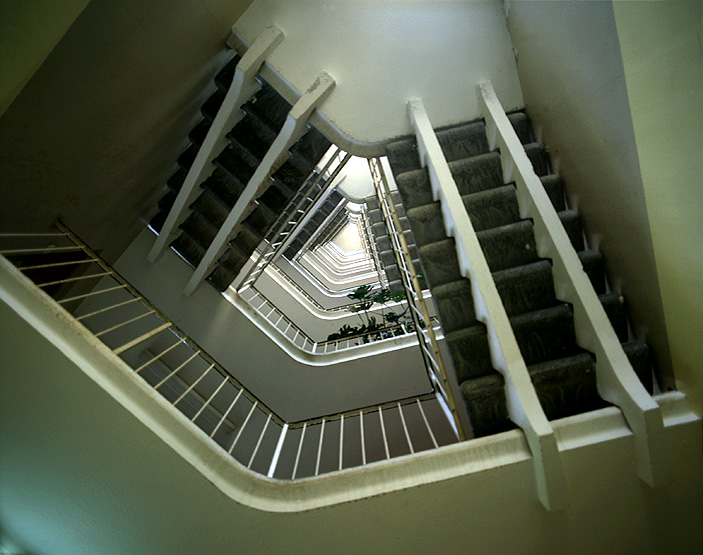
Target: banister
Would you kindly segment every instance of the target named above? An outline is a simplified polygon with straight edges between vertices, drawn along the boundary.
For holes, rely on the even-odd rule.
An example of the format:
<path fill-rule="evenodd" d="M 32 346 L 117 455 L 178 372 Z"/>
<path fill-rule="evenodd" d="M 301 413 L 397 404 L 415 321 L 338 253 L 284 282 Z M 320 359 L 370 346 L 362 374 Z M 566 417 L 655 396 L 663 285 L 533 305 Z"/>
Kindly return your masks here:
<path fill-rule="evenodd" d="M 486 118 L 488 136 L 491 148 L 500 147 L 505 182 L 515 180 L 521 217 L 533 219 L 538 256 L 552 259 L 556 297 L 573 305 L 575 330 L 578 345 L 596 354 L 597 391 L 606 400 L 620 407 L 634 434 L 637 453 L 639 477 L 651 486 L 658 486 L 667 483 L 671 471 L 660 408 L 644 387 L 634 371 L 624 351 L 589 279 L 544 188 L 536 174 L 489 81 L 478 84 L 479 102 Z"/>

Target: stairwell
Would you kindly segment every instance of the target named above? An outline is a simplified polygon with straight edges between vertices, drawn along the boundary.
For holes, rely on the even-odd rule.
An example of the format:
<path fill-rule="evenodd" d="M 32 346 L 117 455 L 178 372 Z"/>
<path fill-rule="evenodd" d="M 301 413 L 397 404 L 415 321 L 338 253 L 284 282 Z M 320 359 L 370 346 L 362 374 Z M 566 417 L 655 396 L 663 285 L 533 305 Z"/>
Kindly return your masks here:
<path fill-rule="evenodd" d="M 212 173 L 200 186 L 199 196 L 189 207 L 190 211 L 170 246 L 191 266 L 196 267 L 199 263 L 284 124 L 291 105 L 267 83 L 260 78 L 261 87 L 241 108 L 245 115 L 226 136 L 230 144 L 214 159 Z M 305 183 L 331 144 L 317 129 L 310 128 L 291 148 L 289 159 L 268 178 L 268 185 L 249 207 L 238 232 L 229 242 L 226 250 L 207 279 L 218 290 L 223 291 L 230 285 L 274 224 L 281 212 Z M 167 191 L 158 203 L 159 210 L 149 224 L 159 233 L 202 143 L 229 89 L 240 55 L 235 55 L 215 77 L 216 90 L 201 107 L 202 119 L 188 135 L 191 144 L 178 158 L 178 168 L 167 182 Z"/>
<path fill-rule="evenodd" d="M 541 404 L 548 419 L 553 420 L 596 409 L 608 404 L 598 396 L 593 354 L 579 347 L 575 338 L 572 307 L 556 299 L 550 260 L 538 258 L 532 221 L 520 219 L 515 186 L 504 184 L 499 152 L 489 152 L 484 123 L 479 121 L 438 130 L 437 137 L 477 234 Z M 440 204 L 433 200 L 427 168 L 421 167 L 415 138 L 390 143 L 386 150 L 417 246 L 424 271 L 437 307 L 447 343 L 465 402 L 474 436 L 480 437 L 515 427 L 508 417 L 503 378 L 492 366 L 485 325 L 476 320 L 470 281 L 460 273 L 453 239 L 446 236 Z M 608 291 L 603 260 L 599 252 L 587 248 L 578 213 L 566 207 L 563 180 L 550 172 L 549 159 L 543 146 L 535 141 L 528 119 L 523 112 L 508 116 L 568 234 L 634 369 L 647 389 L 652 392 L 652 374 L 647 343 L 630 340 L 623 296 Z"/>

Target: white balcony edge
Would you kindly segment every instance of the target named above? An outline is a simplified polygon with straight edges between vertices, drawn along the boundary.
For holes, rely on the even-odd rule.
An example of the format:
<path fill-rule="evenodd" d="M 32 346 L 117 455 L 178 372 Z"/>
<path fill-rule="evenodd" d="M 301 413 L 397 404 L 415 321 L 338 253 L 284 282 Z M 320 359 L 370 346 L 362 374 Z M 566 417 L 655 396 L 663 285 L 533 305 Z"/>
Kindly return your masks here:
<path fill-rule="evenodd" d="M 270 512 L 298 512 L 370 497 L 522 462 L 530 458 L 530 451 L 522 433 L 517 430 L 394 459 L 370 464 L 365 467 L 339 471 L 319 477 L 288 481 L 267 478 L 248 470 L 229 456 L 175 408 L 144 382 L 120 359 L 5 260 L 0 258 L 0 298 L 23 319 L 97 384 L 233 501 L 260 510 Z M 632 435 L 619 410 L 613 407 L 557 421 L 554 426 L 560 450 L 569 450 Z M 684 394 L 673 392 L 655 397 L 667 428 L 700 420 L 689 410 Z"/>

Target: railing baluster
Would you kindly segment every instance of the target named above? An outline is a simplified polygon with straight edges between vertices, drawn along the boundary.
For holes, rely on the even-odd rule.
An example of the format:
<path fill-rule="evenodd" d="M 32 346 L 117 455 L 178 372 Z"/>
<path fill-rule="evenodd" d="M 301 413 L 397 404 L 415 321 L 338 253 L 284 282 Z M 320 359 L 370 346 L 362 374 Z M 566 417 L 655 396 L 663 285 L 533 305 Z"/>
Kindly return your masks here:
<path fill-rule="evenodd" d="M 113 351 L 116 355 L 118 355 L 158 334 L 166 329 L 170 328 L 172 324 L 168 322 L 151 331 L 146 333 L 139 337 L 125 344 L 118 348 Z"/>
<path fill-rule="evenodd" d="M 57 301 L 60 304 L 67 303 L 76 300 L 82 299 L 104 293 L 110 292 L 127 288 L 129 286 L 126 284 L 121 284 L 121 285 L 108 288 L 102 290 L 94 291 L 89 293 L 83 294 L 68 298 Z"/>
<path fill-rule="evenodd" d="M 324 435 L 326 419 L 324 417 L 322 420 L 321 429 L 318 447 L 317 455 L 317 459 L 315 469 L 315 476 L 319 475 L 319 470 L 321 455 L 322 448 Z"/>
<path fill-rule="evenodd" d="M 385 428 L 384 420 L 381 406 L 379 406 L 378 409 L 379 418 L 382 435 L 386 456 L 386 459 L 390 459 L 390 455 Z"/>
<path fill-rule="evenodd" d="M 360 432 L 361 446 L 362 462 L 362 466 L 366 465 L 365 439 L 363 419 L 363 410 L 359 410 L 360 426 Z"/>
<path fill-rule="evenodd" d="M 200 351 L 198 350 L 191 355 L 187 360 L 182 363 L 175 369 L 158 383 L 158 384 L 154 386 L 154 389 L 157 390 L 167 381 L 176 374 L 191 361 L 200 354 Z"/>
<path fill-rule="evenodd" d="M 178 398 L 175 402 L 173 402 L 174 407 L 189 393 L 193 390 L 198 383 L 207 375 L 214 366 L 210 365 L 206 371 L 198 377 L 199 378 L 192 383 Z"/>
<path fill-rule="evenodd" d="M 227 377 L 225 377 L 221 383 L 213 393 L 202 406 L 197 412 L 191 420 L 193 423 L 198 418 L 203 411 L 210 403 L 228 381 Z"/>
<path fill-rule="evenodd" d="M 273 416 L 269 413 L 266 421 L 261 432 L 255 447 L 247 465 L 247 468 L 251 468 L 251 466 L 260 446 L 264 436 L 267 428 Z"/>
<path fill-rule="evenodd" d="M 114 274 L 111 271 L 109 272 L 105 272 L 94 274 L 87 275 L 68 278 L 60 280 L 56 280 L 51 282 L 47 282 L 39 284 L 36 284 L 40 287 L 44 287 L 66 283 L 89 279 L 99 277 L 103 277 Z"/>
<path fill-rule="evenodd" d="M 105 334 L 118 329 L 124 326 L 139 320 L 155 313 L 155 309 L 130 319 L 100 332 L 94 333 L 95 337 L 100 337 Z"/>
<path fill-rule="evenodd" d="M 305 422 L 303 426 L 300 438 L 297 452 L 291 479 L 294 480 L 296 477 L 300 456 L 305 435 L 307 426 L 307 422 Z"/>
<path fill-rule="evenodd" d="M 411 455 L 415 452 L 413 447 L 409 433 L 404 416 L 402 406 L 400 402 L 397 404 L 402 424 L 408 445 Z"/>
<path fill-rule="evenodd" d="M 276 470 L 277 465 L 289 426 L 287 422 L 282 428 L 279 437 L 271 462 L 269 469 L 267 473 L 267 477 L 272 478 Z"/>
<path fill-rule="evenodd" d="M 138 367 L 134 372 L 138 373 L 146 367 L 148 366 L 170 351 L 183 343 L 183 340 L 179 338 L 179 341 L 167 348 L 162 351 L 157 355 L 153 357 L 147 362 Z"/>
<path fill-rule="evenodd" d="M 344 428 L 344 414 L 341 415 L 340 423 L 339 446 L 339 462 L 338 469 L 342 471 L 343 463 L 343 450 Z"/>
<path fill-rule="evenodd" d="M 247 416 L 228 451 L 228 454 L 231 454 L 233 450 L 245 428 L 247 424 L 258 404 L 257 400 L 252 406 Z"/>
<path fill-rule="evenodd" d="M 422 417 L 426 427 L 428 431 L 435 448 L 439 447 L 438 446 L 436 439 L 427 419 L 423 408 L 419 400 L 416 400 Z"/>
<path fill-rule="evenodd" d="M 240 389 L 238 393 L 218 423 L 209 436 L 211 438 L 213 438 L 215 434 L 224 422 L 231 411 L 242 394 L 244 390 Z"/>
<path fill-rule="evenodd" d="M 97 310 L 93 312 L 76 317 L 77 320 L 80 321 L 98 314 L 100 314 L 119 307 L 138 301 L 142 300 L 142 297 L 136 297 L 126 301 L 120 302 L 102 309 Z"/>

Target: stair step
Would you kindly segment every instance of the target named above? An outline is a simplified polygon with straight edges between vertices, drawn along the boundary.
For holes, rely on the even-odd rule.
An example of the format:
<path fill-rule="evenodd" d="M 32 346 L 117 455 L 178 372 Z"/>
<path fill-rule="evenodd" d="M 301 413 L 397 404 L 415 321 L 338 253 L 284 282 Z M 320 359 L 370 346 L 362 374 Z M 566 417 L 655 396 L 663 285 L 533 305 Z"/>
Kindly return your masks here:
<path fill-rule="evenodd" d="M 268 151 L 275 137 L 275 135 L 270 139 L 260 130 L 269 128 L 261 124 L 257 129 L 256 120 L 252 116 L 247 115 L 225 136 L 235 149 L 242 150 L 249 164 L 253 166 L 258 166 Z"/>
<path fill-rule="evenodd" d="M 402 198 L 406 211 L 416 207 L 433 203 L 434 199 L 432 194 L 430 181 L 427 168 L 423 168 L 398 175 L 395 179 Z"/>
<path fill-rule="evenodd" d="M 447 162 L 458 160 L 471 157 L 488 152 L 489 148 L 486 136 L 484 120 L 437 130 L 436 135 Z"/>
<path fill-rule="evenodd" d="M 573 311 L 570 305 L 563 303 L 552 307 L 510 317 L 510 322 L 525 363 L 529 365 L 565 357 L 575 354 L 580 350 L 576 344 L 573 320 Z"/>
<path fill-rule="evenodd" d="M 472 430 L 475 437 L 483 437 L 516 428 L 509 417 L 506 402 L 504 380 L 503 376 L 494 371 L 491 374 L 461 383 L 461 389 L 465 402 Z"/>
<path fill-rule="evenodd" d="M 622 343 L 622 347 L 632 366 L 646 390 L 651 394 L 653 393 L 653 384 L 652 365 L 649 348 L 646 342 L 642 341 L 631 341 Z"/>
<path fill-rule="evenodd" d="M 259 198 L 261 202 L 267 206 L 276 213 L 280 213 L 290 202 L 294 196 L 294 192 L 278 182 L 273 182 Z"/>
<path fill-rule="evenodd" d="M 526 153 L 531 162 L 532 162 L 533 168 L 536 174 L 541 177 L 549 174 L 549 159 L 543 145 L 539 143 L 529 143 L 531 144 L 524 145 Z"/>
<path fill-rule="evenodd" d="M 598 409 L 608 405 L 598 396 L 594 358 L 590 353 L 582 352 L 563 358 L 528 366 L 528 370 L 545 414 L 550 421 Z"/>
<path fill-rule="evenodd" d="M 449 163 L 449 167 L 458 189 L 462 196 L 497 187 L 504 185 L 500 154 L 496 151 L 468 158 L 459 160 Z"/>
<path fill-rule="evenodd" d="M 167 187 L 171 190 L 175 192 L 179 192 L 184 182 L 188 172 L 179 167 L 171 176 L 167 181 Z"/>
<path fill-rule="evenodd" d="M 206 190 L 204 190 L 190 206 L 190 209 L 197 212 L 214 227 L 219 229 L 221 227 L 229 213 L 227 208 L 217 197 Z"/>
<path fill-rule="evenodd" d="M 251 231 L 263 239 L 266 235 L 273 224 L 278 219 L 276 215 L 262 205 L 258 205 L 243 221 L 243 225 L 247 226 Z"/>
<path fill-rule="evenodd" d="M 625 299 L 620 293 L 609 293 L 598 296 L 605 310 L 609 320 L 620 342 L 623 343 L 628 340 L 628 330 L 627 317 L 625 303 Z"/>
<path fill-rule="evenodd" d="M 192 211 L 179 227 L 184 232 L 193 240 L 204 249 L 208 248 L 212 242 L 217 232 L 218 228 L 213 225 L 198 212 Z"/>
<path fill-rule="evenodd" d="M 419 247 L 420 257 L 423 263 L 425 277 L 432 288 L 457 280 L 461 278 L 455 247 L 455 241 L 452 237 L 446 239 Z"/>
<path fill-rule="evenodd" d="M 206 121 L 211 124 L 218 112 L 227 93 L 217 88 L 201 107 L 201 113 Z"/>
<path fill-rule="evenodd" d="M 202 119 L 191 131 L 188 136 L 190 141 L 199 148 L 201 147 L 211 126 L 211 122 L 209 122 L 204 119 Z"/>
<path fill-rule="evenodd" d="M 214 80 L 217 87 L 222 91 L 227 92 L 232 82 L 236 67 L 241 57 L 236 53 L 232 58 L 217 74 Z"/>
<path fill-rule="evenodd" d="M 231 142 L 215 159 L 214 163 L 232 178 L 238 181 L 243 189 L 249 181 L 258 165 L 253 163 L 253 160 L 246 151 L 239 149 Z"/>
<path fill-rule="evenodd" d="M 445 340 L 450 352 L 458 382 L 462 383 L 466 380 L 485 376 L 495 372 L 491 364 L 490 353 L 485 325 L 480 322 L 470 327 L 445 333 Z"/>
<path fill-rule="evenodd" d="M 558 302 L 555 296 L 551 261 L 542 259 L 528 264 L 510 268 L 493 273 L 493 277 L 498 291 L 508 316 L 513 316 L 554 306 Z"/>
<path fill-rule="evenodd" d="M 267 125 L 277 134 L 280 130 L 291 108 L 290 104 L 267 83 L 262 81 L 261 89 L 241 108 L 247 113 L 251 113 L 259 120 Z"/>
<path fill-rule="evenodd" d="M 263 239 L 244 224 L 232 243 L 234 244 L 244 253 L 253 253 Z"/>
<path fill-rule="evenodd" d="M 188 235 L 181 232 L 171 244 L 171 246 L 189 265 L 195 268 L 201 261 L 205 253 L 205 249 L 198 244 Z"/>
<path fill-rule="evenodd" d="M 205 190 L 209 191 L 213 195 L 225 206 L 228 211 L 232 208 L 244 189 L 244 186 L 237 180 L 230 177 L 225 171 L 218 167 L 216 167 L 210 177 L 205 180 L 201 186 Z"/>
<path fill-rule="evenodd" d="M 180 168 L 187 172 L 188 172 L 194 161 L 198 151 L 198 147 L 191 145 L 178 157 L 177 162 Z"/>
<path fill-rule="evenodd" d="M 237 273 L 225 269 L 219 264 L 212 273 L 208 276 L 207 281 L 220 292 L 225 291 L 236 277 Z"/>
<path fill-rule="evenodd" d="M 538 259 L 533 229 L 533 223 L 529 220 L 523 220 L 515 223 L 478 232 L 477 235 L 490 269 L 493 272 L 517 266 L 528 264 Z M 578 212 L 566 210 L 558 214 L 571 240 L 572 244 L 577 251 L 583 250 L 583 239 Z"/>
<path fill-rule="evenodd" d="M 309 162 L 313 166 L 307 171 L 308 175 L 312 169 L 322 158 L 329 149 L 332 144 L 322 133 L 310 125 L 308 131 L 291 147 L 291 152 L 301 157 Z"/>
<path fill-rule="evenodd" d="M 438 311 L 443 330 L 445 334 L 475 325 L 476 321 L 471 285 L 468 279 L 463 278 L 435 287 L 432 291 L 432 296 Z"/>

